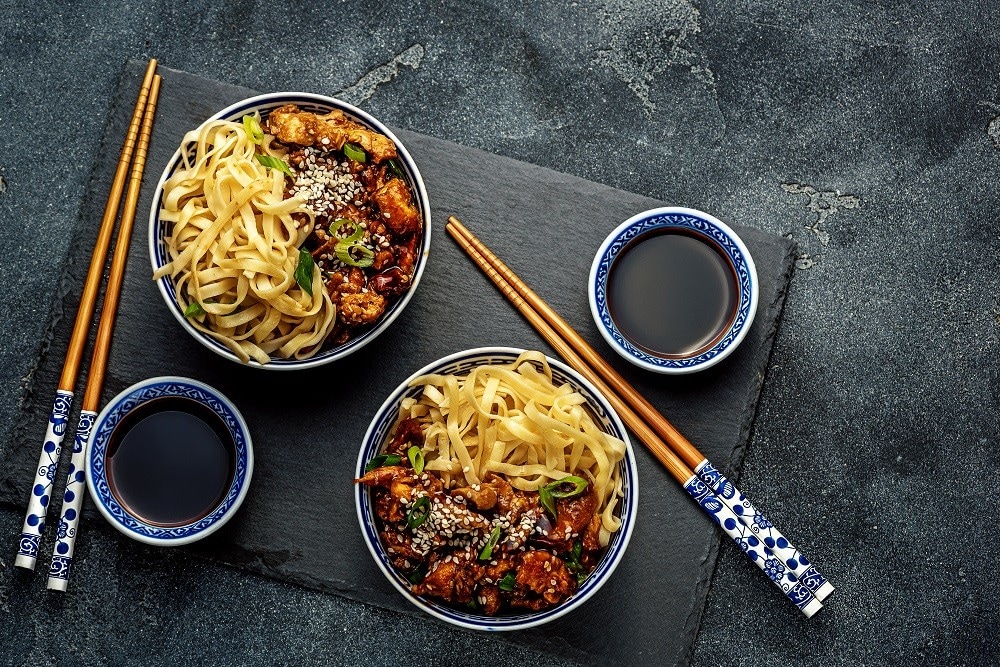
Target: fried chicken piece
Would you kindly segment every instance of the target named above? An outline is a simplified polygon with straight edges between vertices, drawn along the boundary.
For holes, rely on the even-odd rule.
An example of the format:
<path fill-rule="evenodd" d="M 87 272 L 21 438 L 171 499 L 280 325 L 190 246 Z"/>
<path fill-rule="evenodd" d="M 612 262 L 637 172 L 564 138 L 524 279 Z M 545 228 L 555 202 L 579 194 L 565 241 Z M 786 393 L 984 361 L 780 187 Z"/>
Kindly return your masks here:
<path fill-rule="evenodd" d="M 336 150 L 342 149 L 344 144 L 348 142 L 358 144 L 377 163 L 397 156 L 396 145 L 387 137 L 347 118 L 341 110 L 335 110 L 324 116 L 302 111 L 296 105 L 290 104 L 278 108 L 271 112 L 267 120 L 268 131 L 284 143 L 290 143 L 306 146 L 318 146 L 325 149 Z"/>
<path fill-rule="evenodd" d="M 588 527 L 598 508 L 598 499 L 591 489 L 588 492 L 572 498 L 556 500 L 557 517 L 552 528 L 547 535 L 540 536 L 537 540 L 551 545 L 559 551 L 565 551 L 572 547 L 572 542 Z"/>
<path fill-rule="evenodd" d="M 499 612 L 501 604 L 500 590 L 498 587 L 490 585 L 483 585 L 478 588 L 476 598 L 481 610 L 484 615 L 493 616 Z"/>
<path fill-rule="evenodd" d="M 370 324 L 379 318 L 385 310 L 387 300 L 383 296 L 373 291 L 343 294 L 340 299 L 339 316 L 342 321 L 354 325 Z"/>
<path fill-rule="evenodd" d="M 434 562 L 423 581 L 413 586 L 411 590 L 416 595 L 435 597 L 447 602 L 466 603 L 470 601 L 477 583 L 481 576 L 482 568 L 476 562 L 476 555 L 472 549 L 466 549 L 451 554 Z"/>
<path fill-rule="evenodd" d="M 597 551 L 601 549 L 600 538 L 600 529 L 602 524 L 601 515 L 594 514 L 583 535 L 582 546 L 583 550 L 589 552 Z"/>
<path fill-rule="evenodd" d="M 404 458 L 409 447 L 413 445 L 422 446 L 424 443 L 424 437 L 422 428 L 420 422 L 414 418 L 410 417 L 402 420 L 397 424 L 390 442 L 384 450 L 388 453 L 395 453 Z"/>
<path fill-rule="evenodd" d="M 516 583 L 519 587 L 541 596 L 548 604 L 553 605 L 557 604 L 571 595 L 576 589 L 574 578 L 561 559 L 554 555 L 545 551 L 528 551 L 523 554 L 520 565 L 517 570 Z"/>
<path fill-rule="evenodd" d="M 419 212 L 413 202 L 408 187 L 402 179 L 392 179 L 374 192 L 373 197 L 385 219 L 385 224 L 396 234 L 402 236 L 412 234 L 420 229 L 420 217 Z"/>
<path fill-rule="evenodd" d="M 480 485 L 479 491 L 471 487 L 460 487 L 452 490 L 450 494 L 454 497 L 463 497 L 468 501 L 474 504 L 480 511 L 492 509 L 497 505 L 497 495 L 496 491 L 493 487 L 485 485 Z"/>

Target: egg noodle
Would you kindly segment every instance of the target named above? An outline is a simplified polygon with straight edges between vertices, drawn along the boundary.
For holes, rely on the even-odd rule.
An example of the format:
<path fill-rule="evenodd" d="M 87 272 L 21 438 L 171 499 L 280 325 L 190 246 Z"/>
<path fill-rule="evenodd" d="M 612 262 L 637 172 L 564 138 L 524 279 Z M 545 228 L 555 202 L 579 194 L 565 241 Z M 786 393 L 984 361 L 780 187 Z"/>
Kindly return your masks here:
<path fill-rule="evenodd" d="M 476 367 L 465 377 L 430 374 L 415 379 L 410 386 L 423 386 L 422 394 L 417 398 L 407 397 L 401 403 L 400 420 L 411 416 L 423 424 L 425 469 L 438 472 L 446 487 L 479 484 L 488 472 L 501 474 L 514 488 L 534 492 L 552 481 L 574 474 L 588 479 L 597 495 L 601 520 L 600 540 L 603 546 L 622 525 L 614 510 L 623 491 L 618 465 L 624 456 L 626 446 L 624 441 L 601 431 L 585 408 L 586 399 L 568 384 L 555 385 L 545 355 L 527 350 L 509 365 L 484 365 Z"/>
<path fill-rule="evenodd" d="M 174 281 L 175 295 L 194 327 L 226 345 L 242 361 L 269 362 L 271 354 L 284 358 L 304 359 L 316 353 L 336 323 L 336 308 L 325 291 L 319 268 L 312 267 L 311 295 L 295 281 L 300 247 L 314 225 L 312 214 L 298 198 L 283 199 L 285 178 L 281 170 L 265 167 L 257 158 L 258 152 L 281 159 L 285 156 L 271 147 L 271 137 L 266 134 L 261 147 L 255 144 L 242 124 L 222 120 L 209 122 L 186 134 L 181 145 L 182 165 L 164 184 L 160 219 L 170 224 L 166 242 L 170 261 L 154 273 L 154 281 L 168 274 Z M 301 223 L 292 218 L 292 211 L 304 213 L 309 221 Z"/>

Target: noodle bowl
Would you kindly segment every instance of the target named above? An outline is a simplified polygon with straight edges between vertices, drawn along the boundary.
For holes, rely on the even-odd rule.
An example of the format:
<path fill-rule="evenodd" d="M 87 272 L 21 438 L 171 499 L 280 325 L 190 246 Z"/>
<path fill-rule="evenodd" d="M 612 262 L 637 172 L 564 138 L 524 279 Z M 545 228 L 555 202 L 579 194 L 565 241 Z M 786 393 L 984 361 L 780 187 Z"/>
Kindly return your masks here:
<path fill-rule="evenodd" d="M 425 266 L 430 240 L 430 211 L 421 175 L 404 147 L 386 127 L 364 112 L 332 98 L 304 93 L 275 93 L 249 98 L 222 110 L 188 135 L 165 169 L 153 197 L 150 213 L 150 254 L 156 283 L 172 315 L 198 342 L 224 358 L 271 370 L 287 370 L 317 366 L 341 358 L 371 342 L 395 320 L 414 293 Z M 303 205 L 307 194 L 292 192 L 292 180 L 254 158 L 241 120 L 246 116 L 258 117 L 264 126 L 272 111 L 290 105 L 318 116 L 338 114 L 352 125 L 380 135 L 398 152 L 392 166 L 397 183 L 405 183 L 422 224 L 411 250 L 413 261 L 407 290 L 398 290 L 386 298 L 383 312 L 371 324 L 346 330 L 351 324 L 340 317 L 339 295 L 323 283 L 335 272 L 316 254 L 310 294 L 296 272 L 302 249 L 313 251 L 316 235 L 325 231 L 325 220 Z M 286 145 L 266 137 L 256 148 L 257 158 L 268 154 L 296 167 Z"/>
<path fill-rule="evenodd" d="M 634 456 L 624 425 L 602 395 L 582 377 L 562 363 L 532 352 L 513 365 L 525 351 L 511 348 L 479 348 L 451 354 L 419 370 L 390 394 L 374 417 L 363 442 L 353 477 L 366 477 L 366 469 L 377 472 L 371 463 L 394 447 L 400 426 L 413 419 L 422 420 L 424 475 L 448 481 L 454 495 L 476 478 L 483 479 L 484 490 L 498 473 L 515 488 L 550 485 L 566 476 L 577 448 L 571 443 L 554 438 L 552 443 L 537 444 L 516 453 L 511 431 L 500 420 L 483 416 L 475 405 L 490 404 L 488 386 L 498 378 L 495 372 L 475 369 L 505 366 L 534 383 L 554 386 L 553 398 L 534 397 L 540 414 L 549 412 L 549 403 L 571 415 L 570 423 L 579 415 L 588 415 L 596 429 L 608 435 L 611 453 L 623 446 L 621 457 L 608 469 L 607 516 L 613 517 L 612 530 L 603 531 L 607 544 L 595 554 L 585 576 L 571 595 L 548 609 L 506 608 L 499 614 L 434 597 L 425 589 L 432 572 L 419 584 L 394 548 L 395 536 L 383 520 L 380 489 L 355 483 L 357 512 L 364 539 L 379 568 L 396 589 L 415 606 L 440 619 L 460 627 L 492 631 L 518 630 L 540 625 L 563 615 L 585 602 L 605 584 L 625 553 L 637 516 L 637 475 Z M 590 465 L 598 456 L 584 444 L 575 470 L 599 496 L 600 467 Z M 518 420 L 528 415 L 527 400 L 517 409 L 498 386 L 491 411 Z M 446 376 L 457 376 L 465 385 L 441 390 Z M 381 468 L 387 472 L 407 469 L 406 454 L 396 468 Z M 498 436 L 490 443 L 490 434 L 479 448 L 480 434 L 492 431 Z M 452 421 L 458 433 L 448 424 L 456 399 L 459 407 Z M 560 430 L 542 427 L 543 440 Z M 456 438 L 463 442 L 466 452 L 451 446 Z M 510 534 L 502 529 L 498 544 L 503 544 Z M 494 459 L 494 448 L 501 448 L 506 453 Z M 432 500 L 429 523 L 433 520 L 436 501 Z M 477 400 L 466 400 L 460 394 L 470 392 Z M 567 469 L 558 461 L 560 447 Z M 435 436 L 434 423 L 444 426 Z M 515 492 L 538 495 L 533 490 Z M 481 544 L 474 539 L 476 554 Z"/>

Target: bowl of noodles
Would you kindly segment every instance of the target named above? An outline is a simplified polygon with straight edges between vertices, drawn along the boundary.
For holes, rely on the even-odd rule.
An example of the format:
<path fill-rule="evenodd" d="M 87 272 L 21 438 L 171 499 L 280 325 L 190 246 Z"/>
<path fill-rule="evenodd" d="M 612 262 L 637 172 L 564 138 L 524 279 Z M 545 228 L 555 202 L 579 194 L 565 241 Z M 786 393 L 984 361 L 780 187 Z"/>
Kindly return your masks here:
<path fill-rule="evenodd" d="M 171 313 L 188 333 L 211 351 L 238 363 L 274 370 L 289 370 L 316 366 L 339 359 L 371 342 L 399 316 L 416 289 L 428 257 L 431 232 L 430 208 L 425 187 L 416 164 L 397 137 L 374 117 L 338 99 L 309 93 L 285 92 L 251 97 L 223 109 L 186 134 L 157 183 L 150 212 L 149 243 L 153 277 Z"/>
<path fill-rule="evenodd" d="M 635 458 L 623 423 L 603 396 L 574 370 L 538 352 L 496 346 L 454 353 L 419 370 L 392 392 L 374 417 L 365 436 L 354 473 L 356 508 L 363 537 L 379 569 L 407 600 L 430 615 L 459 627 L 486 631 L 510 631 L 535 627 L 565 615 L 588 600 L 607 582 L 625 553 L 636 519 L 638 494 Z"/>

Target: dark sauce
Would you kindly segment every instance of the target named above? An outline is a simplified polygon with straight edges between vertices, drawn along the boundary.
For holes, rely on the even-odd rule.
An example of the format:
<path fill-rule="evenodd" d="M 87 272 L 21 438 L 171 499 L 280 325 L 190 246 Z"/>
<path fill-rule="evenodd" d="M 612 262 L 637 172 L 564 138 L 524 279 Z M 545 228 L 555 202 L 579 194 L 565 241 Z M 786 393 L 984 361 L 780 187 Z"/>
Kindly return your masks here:
<path fill-rule="evenodd" d="M 235 445 L 232 436 L 221 418 L 204 405 L 184 397 L 167 397 L 153 400 L 138 407 L 126 415 L 113 431 L 107 454 L 107 470 L 109 486 L 116 499 L 130 512 L 150 524 L 166 527 L 184 525 L 198 520 L 209 514 L 223 499 L 234 478 L 236 457 Z"/>
<path fill-rule="evenodd" d="M 708 239 L 681 231 L 671 231 L 643 234 L 628 244 L 611 264 L 607 284 L 607 296 L 609 312 L 620 332 L 637 347 L 661 357 L 681 357 L 696 354 L 708 349 L 722 337 L 735 318 L 738 304 L 738 292 L 735 271 L 721 249 Z"/>

